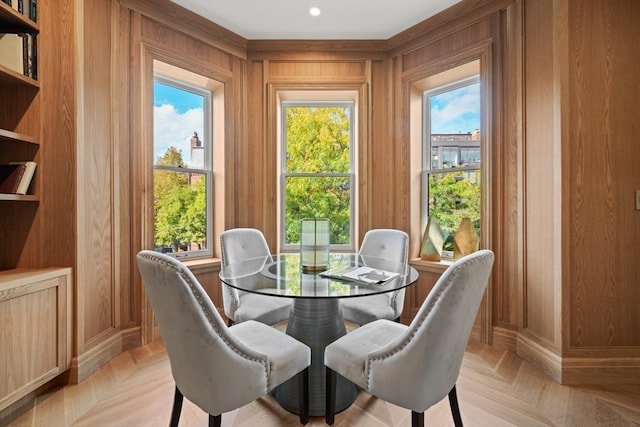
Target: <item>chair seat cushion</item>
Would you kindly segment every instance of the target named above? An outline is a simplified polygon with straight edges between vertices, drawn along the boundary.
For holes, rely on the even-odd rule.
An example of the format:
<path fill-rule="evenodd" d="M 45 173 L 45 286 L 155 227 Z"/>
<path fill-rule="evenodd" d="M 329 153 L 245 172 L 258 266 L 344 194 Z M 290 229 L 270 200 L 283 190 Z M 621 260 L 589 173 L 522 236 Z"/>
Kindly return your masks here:
<path fill-rule="evenodd" d="M 347 334 L 326 347 L 324 355 L 324 362 L 326 366 L 355 383 L 363 389 L 368 390 L 367 366 L 366 366 L 368 354 L 385 346 L 401 336 L 408 326 L 384 319 L 369 323 Z"/>
<path fill-rule="evenodd" d="M 393 308 L 390 304 L 388 294 L 381 294 L 372 296 L 345 298 L 341 300 L 341 307 L 344 319 L 357 324 L 362 325 L 381 319 L 395 320 L 395 313 Z"/>
<path fill-rule="evenodd" d="M 309 347 L 276 329 L 259 322 L 249 320 L 230 326 L 229 331 L 250 348 L 267 356 L 270 364 L 270 371 L 268 375 L 268 390 L 271 390 L 303 370 L 311 364 L 311 353 Z M 242 383 L 234 385 L 242 388 Z"/>
<path fill-rule="evenodd" d="M 291 299 L 284 297 L 265 296 L 253 293 L 244 292 L 240 294 L 240 303 L 238 308 L 234 314 L 234 323 L 240 323 L 249 320 L 254 320 L 268 325 L 272 325 L 288 320 L 291 308 Z"/>

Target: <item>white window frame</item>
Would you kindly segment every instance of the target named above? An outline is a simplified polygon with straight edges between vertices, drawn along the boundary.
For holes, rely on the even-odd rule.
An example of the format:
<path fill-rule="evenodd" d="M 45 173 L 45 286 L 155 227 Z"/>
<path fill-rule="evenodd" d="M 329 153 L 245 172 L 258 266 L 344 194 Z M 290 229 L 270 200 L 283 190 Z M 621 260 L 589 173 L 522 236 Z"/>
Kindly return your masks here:
<path fill-rule="evenodd" d="M 286 195 L 285 186 L 287 177 L 348 177 L 350 182 L 350 222 L 349 226 L 350 242 L 346 244 L 330 244 L 330 250 L 340 252 L 348 252 L 354 250 L 355 245 L 354 241 L 356 210 L 356 184 L 355 164 L 356 152 L 355 129 L 356 102 L 339 100 L 333 101 L 283 101 L 281 103 L 281 130 L 280 187 L 279 196 L 280 208 L 280 233 L 281 251 L 286 252 L 291 252 L 299 250 L 299 245 L 286 243 L 286 229 L 285 225 L 286 219 L 285 209 L 286 205 Z M 286 140 L 286 111 L 287 107 L 350 107 L 350 161 L 349 172 L 331 173 L 317 173 L 289 172 L 285 170 L 287 149 Z"/>
<path fill-rule="evenodd" d="M 474 84 L 481 84 L 481 77 L 479 73 L 472 76 L 461 79 L 423 91 L 422 102 L 422 111 L 423 115 L 422 120 L 422 154 L 422 210 L 421 229 L 424 230 L 426 226 L 429 214 L 429 175 L 436 174 L 454 172 L 479 171 L 481 179 L 481 200 L 479 208 L 481 216 L 480 220 L 481 224 L 485 223 L 482 218 L 484 211 L 484 204 L 482 201 L 482 187 L 486 185 L 483 171 L 484 157 L 481 155 L 479 166 L 460 166 L 445 168 L 433 168 L 431 160 L 432 155 L 431 134 L 431 106 L 430 98 L 451 91 Z M 480 123 L 481 129 L 479 129 L 481 137 L 480 146 L 480 151 L 483 155 L 482 147 L 484 139 L 482 126 L 484 122 L 481 113 Z M 483 94 L 482 88 L 480 88 L 480 113 L 482 112 Z M 456 155 L 459 161 L 461 156 L 461 152 L 459 149 Z M 443 258 L 452 258 L 453 254 L 447 254 Z"/>
<path fill-rule="evenodd" d="M 153 78 L 153 83 L 157 82 L 199 95 L 203 97 L 203 135 L 198 135 L 202 142 L 204 148 L 203 163 L 202 168 L 181 168 L 156 165 L 155 153 L 151 161 L 153 170 L 165 170 L 183 173 L 195 173 L 205 175 L 206 183 L 206 248 L 204 249 L 182 252 L 167 253 L 167 255 L 183 259 L 190 259 L 207 257 L 211 257 L 213 253 L 213 193 L 214 184 L 213 179 L 213 125 L 213 98 L 214 94 L 212 90 L 193 84 L 185 80 L 159 72 L 155 72 Z M 155 224 L 155 217 L 152 222 Z M 155 98 L 153 102 L 155 106 Z"/>

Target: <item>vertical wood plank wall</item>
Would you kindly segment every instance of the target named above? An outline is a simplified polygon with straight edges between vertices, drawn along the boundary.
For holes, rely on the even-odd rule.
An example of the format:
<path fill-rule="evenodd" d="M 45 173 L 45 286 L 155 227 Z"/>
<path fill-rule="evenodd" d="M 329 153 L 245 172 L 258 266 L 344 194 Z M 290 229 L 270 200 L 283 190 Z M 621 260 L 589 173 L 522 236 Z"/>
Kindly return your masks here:
<path fill-rule="evenodd" d="M 636 120 L 638 52 L 634 24 L 639 19 L 640 5 L 632 0 L 582 2 L 578 0 L 466 0 L 439 15 L 388 40 L 351 42 L 248 41 L 165 0 L 150 3 L 142 0 L 67 0 L 68 9 L 43 6 L 43 13 L 70 24 L 59 47 L 72 58 L 77 48 L 78 75 L 72 59 L 53 68 L 48 78 L 60 80 L 59 89 L 42 89 L 43 138 L 57 141 L 43 148 L 48 160 L 44 178 L 56 201 L 45 201 L 43 206 L 61 225 L 58 231 L 35 230 L 47 236 L 39 256 L 43 265 L 74 266 L 76 293 L 76 377 L 80 380 L 116 352 L 154 338 L 153 332 L 143 330 L 149 316 L 134 259 L 151 227 L 145 216 L 144 146 L 150 133 L 142 127 L 145 61 L 159 52 L 225 81 L 225 184 L 221 228 L 250 226 L 262 229 L 274 251 L 277 247 L 274 103 L 271 97 L 278 88 L 309 88 L 332 83 L 360 93 L 362 150 L 358 240 L 368 228 L 391 227 L 407 230 L 414 239 L 412 256 L 418 256 L 415 241 L 421 234 L 410 217 L 416 200 L 410 199 L 408 109 L 401 78 L 480 42 L 491 44 L 492 138 L 491 243 L 497 257 L 492 279 L 489 338 L 537 364 L 560 382 L 618 381 L 640 377 L 640 322 L 635 309 L 640 305 L 639 268 L 640 213 L 633 208 L 633 192 L 640 189 L 640 175 L 634 162 L 640 155 L 635 139 L 640 121 Z M 422 264 L 420 282 L 409 295 L 403 319 L 408 322 L 439 274 Z M 216 263 L 195 268 L 218 304 Z M 76 171 L 77 177 L 63 178 L 59 168 Z M 53 62 L 55 49 L 44 46 L 44 56 Z M 30 253 L 38 253 L 40 246 L 30 245 Z"/>
<path fill-rule="evenodd" d="M 638 165 L 640 146 L 635 137 L 640 131 L 638 112 L 640 89 L 637 72 L 640 66 L 640 45 L 638 41 L 638 24 L 640 20 L 640 3 L 632 0 L 587 2 L 571 0 L 557 14 L 562 21 L 555 23 L 564 37 L 560 42 L 558 57 L 564 58 L 563 67 L 556 79 L 562 90 L 559 103 L 561 109 L 562 191 L 563 259 L 563 354 L 566 358 L 562 381 L 580 382 L 596 371 L 601 371 L 610 364 L 619 364 L 622 368 L 610 375 L 610 380 L 623 382 L 638 369 L 638 347 L 640 343 L 640 265 L 640 211 L 635 208 L 635 191 L 640 190 L 640 172 Z M 599 360 L 587 370 L 583 369 L 583 358 Z"/>
<path fill-rule="evenodd" d="M 76 183 L 76 197 L 78 208 L 77 225 L 77 262 L 74 269 L 76 285 L 74 313 L 77 320 L 75 339 L 76 357 L 74 357 L 71 380 L 75 382 L 81 381 L 102 363 L 121 352 L 122 346 L 120 306 L 120 287 L 116 285 L 114 256 L 119 253 L 115 247 L 117 231 L 114 227 L 114 215 L 118 206 L 114 201 L 116 195 L 114 185 L 114 128 L 115 119 L 112 96 L 114 84 L 112 46 L 116 39 L 111 37 L 92 37 L 92 34 L 111 34 L 112 28 L 113 6 L 108 2 L 76 2 L 76 28 L 79 42 L 76 48 L 78 65 L 76 111 L 77 130 L 75 151 L 77 158 L 75 168 L 78 179 Z"/>

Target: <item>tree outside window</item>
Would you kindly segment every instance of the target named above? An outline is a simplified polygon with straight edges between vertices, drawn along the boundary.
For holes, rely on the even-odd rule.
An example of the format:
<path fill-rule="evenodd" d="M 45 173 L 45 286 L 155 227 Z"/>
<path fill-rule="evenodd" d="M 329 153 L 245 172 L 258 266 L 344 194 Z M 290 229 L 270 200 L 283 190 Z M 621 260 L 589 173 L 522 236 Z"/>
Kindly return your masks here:
<path fill-rule="evenodd" d="M 352 161 L 353 151 L 352 136 L 353 122 L 353 103 L 349 102 L 312 104 L 285 102 L 283 106 L 283 157 L 282 161 L 283 179 L 283 238 L 284 246 L 298 245 L 300 241 L 300 221 L 305 218 L 328 218 L 330 222 L 330 231 L 331 245 L 352 245 L 353 185 Z"/>
<path fill-rule="evenodd" d="M 211 167 L 210 119 L 211 115 L 211 92 L 203 88 L 195 87 L 185 82 L 165 76 L 154 76 L 154 193 L 153 197 L 154 223 L 154 245 L 156 250 L 179 256 L 200 256 L 211 255 L 211 250 L 209 246 L 210 236 L 211 201 L 210 192 L 212 172 Z"/>

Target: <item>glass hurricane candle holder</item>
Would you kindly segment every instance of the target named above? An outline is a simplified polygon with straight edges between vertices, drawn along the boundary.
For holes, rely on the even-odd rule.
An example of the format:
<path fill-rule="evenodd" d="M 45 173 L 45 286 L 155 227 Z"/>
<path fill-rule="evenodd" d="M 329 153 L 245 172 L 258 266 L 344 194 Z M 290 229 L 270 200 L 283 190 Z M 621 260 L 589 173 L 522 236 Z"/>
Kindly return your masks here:
<path fill-rule="evenodd" d="M 322 218 L 316 218 L 312 219 L 305 219 L 301 220 L 300 248 L 301 258 L 301 267 L 303 271 L 323 271 L 327 269 L 329 264 L 330 233 L 329 226 L 329 220 Z"/>

